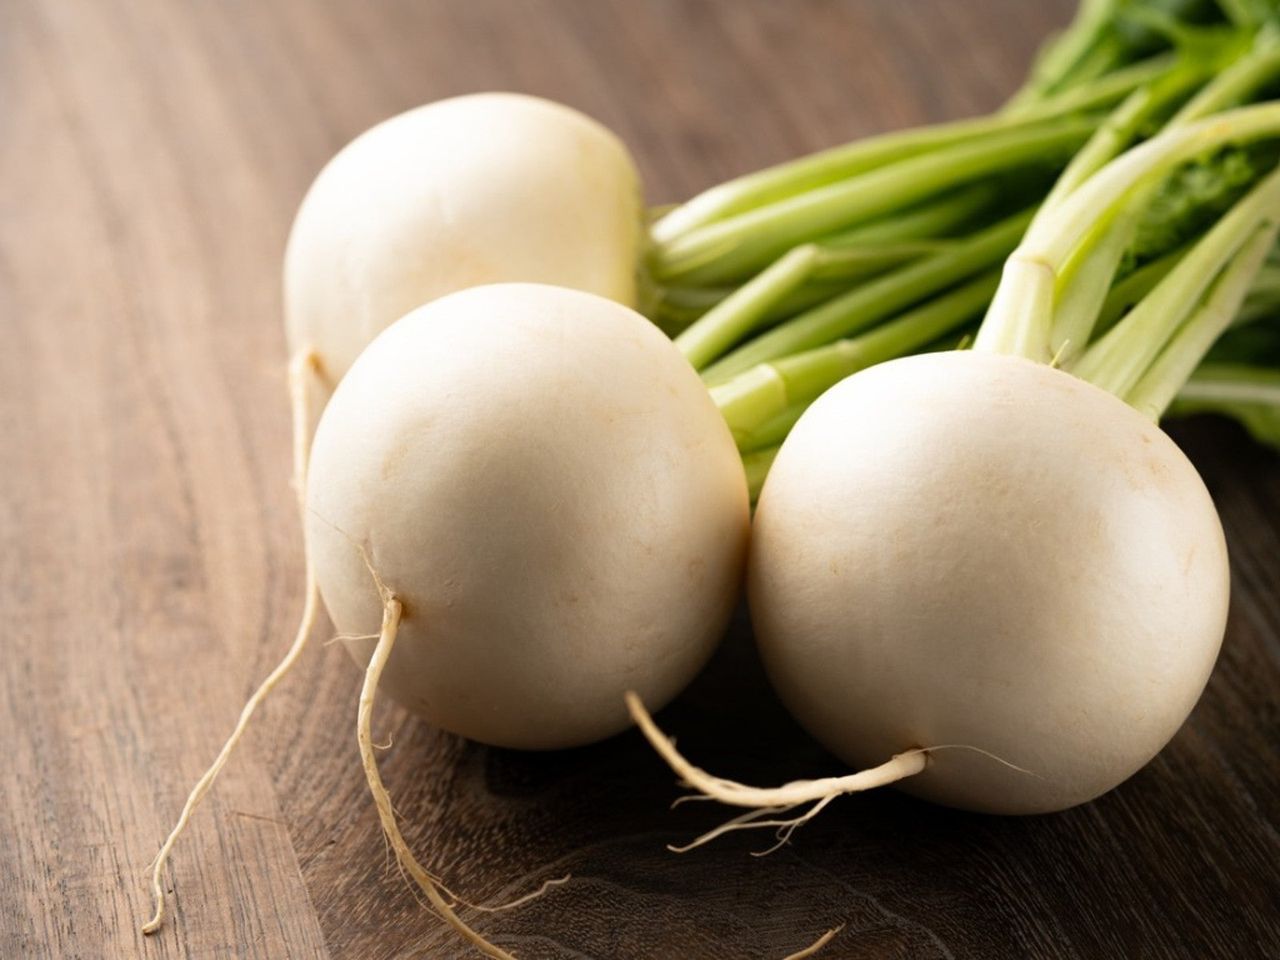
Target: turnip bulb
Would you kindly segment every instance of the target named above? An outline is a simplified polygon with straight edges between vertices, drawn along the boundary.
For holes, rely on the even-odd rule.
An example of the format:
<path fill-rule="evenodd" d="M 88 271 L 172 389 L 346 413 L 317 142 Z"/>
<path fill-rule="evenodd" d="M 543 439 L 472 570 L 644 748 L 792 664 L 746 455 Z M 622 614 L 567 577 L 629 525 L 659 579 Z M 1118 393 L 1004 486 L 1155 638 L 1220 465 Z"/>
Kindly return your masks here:
<path fill-rule="evenodd" d="M 340 151 L 316 178 L 295 219 L 285 254 L 284 292 L 293 428 L 293 474 L 299 503 L 305 513 L 311 438 L 320 412 L 355 359 L 380 332 L 411 310 L 464 288 L 506 280 L 556 284 L 630 305 L 636 301 L 638 260 L 646 216 L 638 176 L 625 146 L 605 128 L 568 107 L 524 95 L 492 93 L 464 96 L 427 105 L 380 123 Z M 152 934 L 163 926 L 166 906 L 164 870 L 174 846 L 244 734 L 257 708 L 295 666 L 309 642 L 319 605 L 314 565 L 309 551 L 304 570 L 304 605 L 293 641 L 285 655 L 248 699 L 228 740 L 193 788 L 154 862 L 150 876 L 155 909 L 142 932 Z M 600 665 L 602 656 L 620 670 L 633 667 L 658 698 L 674 694 L 681 670 L 695 670 L 707 651 L 706 622 L 678 618 L 697 602 L 689 600 L 664 622 L 670 629 L 692 628 L 686 647 L 663 649 L 676 642 L 659 628 L 639 636 L 634 630 L 613 635 L 615 646 L 580 651 L 582 663 Z M 367 776 L 398 857 L 438 911 L 489 956 L 506 957 L 463 924 L 400 840 L 376 771 L 368 731 L 375 682 L 361 698 L 360 740 Z M 600 736 L 624 722 L 616 705 L 607 723 L 598 714 L 524 736 L 526 740 Z M 384 635 L 394 638 L 403 604 L 379 581 L 386 621 Z M 610 311 L 599 298 L 566 305 L 561 314 L 579 320 Z M 494 368 L 522 363 L 513 350 L 497 345 L 487 358 Z M 663 655 L 647 673 L 638 647 L 649 638 Z M 519 666 L 495 662 L 493 690 L 502 695 L 501 679 Z M 701 580 L 712 596 L 719 585 L 712 556 Z M 418 621 L 412 610 L 407 617 L 410 652 Z M 565 504 L 578 499 L 571 477 L 563 491 Z M 453 688 L 449 704 L 466 699 L 468 691 Z M 655 497 L 664 492 L 655 473 L 650 473 Z M 579 638 L 588 627 L 586 614 L 579 613 Z M 631 324 L 644 322 L 616 303 Z M 534 684 L 550 674 L 531 669 Z M 661 352 L 653 343 L 650 331 L 649 357 Z M 468 550 L 465 537 L 449 547 Z M 674 354 L 666 369 L 684 361 Z M 550 502 L 547 509 L 573 516 Z M 544 384 L 550 394 L 562 385 Z"/>
<path fill-rule="evenodd" d="M 331 390 L 374 336 L 409 311 L 444 294 L 486 283 L 521 281 L 553 284 L 591 292 L 632 306 L 636 299 L 636 273 L 644 220 L 642 189 L 627 147 L 605 127 L 571 108 L 535 97 L 510 93 L 481 93 L 437 101 L 387 119 L 358 136 L 329 161 L 306 194 L 290 232 L 283 268 L 286 328 L 291 353 L 310 352 L 323 380 Z"/>
<path fill-rule="evenodd" d="M 414 310 L 377 337 L 345 376 L 319 422 L 310 459 L 305 507 L 309 564 L 332 620 L 365 672 L 356 730 L 366 779 L 391 849 L 437 913 L 484 954 L 504 960 L 511 957 L 459 918 L 439 881 L 423 867 L 405 842 L 377 766 L 371 731 L 372 709 L 379 688 L 440 727 L 490 744 L 535 749 L 566 747 L 605 738 L 629 725 L 623 692 L 636 689 L 657 703 L 675 696 L 703 665 L 724 629 L 740 585 L 749 527 L 746 479 L 732 436 L 695 372 L 670 341 L 637 312 L 599 296 L 546 285 L 500 284 L 461 291 Z"/>
<path fill-rule="evenodd" d="M 1126 779 L 1160 750 L 1182 724 L 1205 685 L 1223 637 L 1228 599 L 1227 553 L 1217 514 L 1201 479 L 1184 454 L 1156 425 L 1116 397 L 1060 370 L 1008 355 L 950 351 L 893 361 L 850 378 L 823 396 L 802 418 L 778 455 L 757 506 L 747 588 L 761 656 L 775 688 L 795 717 L 827 748 L 857 769 L 913 746 L 980 745 L 983 750 L 934 750 L 924 771 L 900 783 L 903 790 L 944 804 L 995 813 L 1033 813 L 1062 809 L 1092 799 Z"/>
<path fill-rule="evenodd" d="M 697 794 L 749 810 L 692 845 L 731 830 L 774 826 L 780 843 L 840 795 L 890 784 L 938 803 L 989 813 L 1030 814 L 1064 810 L 1112 790 L 1148 762 L 1178 731 L 1204 689 L 1224 637 L 1230 582 L 1224 534 L 1212 499 L 1193 466 L 1156 423 L 1220 335 L 1233 323 L 1280 233 L 1280 167 L 1264 167 L 1226 211 L 1205 211 L 1211 223 L 1128 312 L 1097 336 L 1101 298 L 1068 294 L 1112 285 L 1130 234 L 1153 196 L 1182 165 L 1224 145 L 1280 138 L 1280 104 L 1267 102 L 1172 127 L 1097 169 L 1040 211 L 1009 260 L 972 350 L 931 353 L 872 366 L 836 384 L 802 414 L 776 454 L 757 503 L 748 568 L 748 599 L 761 657 L 779 696 L 805 729 L 858 772 L 769 788 L 735 783 L 693 766 L 655 725 L 638 696 L 628 698 L 633 717 L 661 756 Z"/>
<path fill-rule="evenodd" d="M 162 874 L 169 852 L 230 754 L 256 708 L 295 662 L 307 643 L 318 590 L 340 635 L 365 671 L 356 724 L 363 769 L 389 846 L 434 910 L 482 953 L 503 960 L 512 955 L 486 940 L 457 915 L 454 897 L 417 860 L 401 834 L 373 752 L 372 709 L 380 689 L 437 726 L 489 744 L 532 749 L 567 747 L 606 738 L 629 725 L 623 692 L 636 689 L 655 704 L 673 698 L 706 662 L 723 631 L 741 586 L 749 528 L 747 480 L 731 434 L 695 371 L 659 329 L 632 309 L 597 295 L 548 285 L 511 283 L 476 287 L 435 300 L 403 317 L 375 339 L 343 378 L 320 419 L 309 460 L 300 468 L 307 536 L 307 605 L 293 646 L 249 701 L 222 752 L 197 784 L 151 873 L 156 909 L 144 932 L 159 930 L 166 908 Z"/>
<path fill-rule="evenodd" d="M 601 740 L 629 725 L 622 692 L 634 688 L 660 703 L 679 692 L 710 656 L 736 600 L 749 530 L 744 471 L 727 428 L 692 368 L 658 330 L 632 310 L 594 295 L 541 285 L 502 284 L 457 293 L 411 313 L 376 339 L 347 374 L 322 417 L 312 451 L 307 498 L 307 539 L 322 596 L 340 634 L 376 635 L 384 604 L 368 568 L 404 603 L 398 639 L 382 678 L 382 689 L 436 725 L 486 743 L 538 750 Z M 348 649 L 364 664 L 370 659 L 374 640 L 348 640 Z"/>

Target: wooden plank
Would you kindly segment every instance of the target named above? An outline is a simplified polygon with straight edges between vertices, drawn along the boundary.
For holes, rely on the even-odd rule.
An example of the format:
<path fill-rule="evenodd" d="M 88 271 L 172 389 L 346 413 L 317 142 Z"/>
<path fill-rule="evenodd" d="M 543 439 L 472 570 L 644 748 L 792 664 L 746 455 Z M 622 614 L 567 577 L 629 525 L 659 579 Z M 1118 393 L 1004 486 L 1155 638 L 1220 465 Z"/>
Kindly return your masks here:
<path fill-rule="evenodd" d="M 468 957 L 388 867 L 356 762 L 353 726 L 358 675 L 337 651 L 315 649 L 264 714 L 174 856 L 175 915 L 162 935 L 144 942 L 136 928 L 149 909 L 145 870 L 192 780 L 211 758 L 244 698 L 281 652 L 297 612 L 301 570 L 289 472 L 279 293 L 279 257 L 295 204 L 326 157 L 371 122 L 421 102 L 473 89 L 516 88 L 566 101 L 610 124 L 635 150 L 654 203 L 677 199 L 726 176 L 874 130 L 990 109 L 1015 85 L 1041 36 L 1069 15 L 1070 2 L 935 0 L 484 0 L 413 2 L 18 0 L 0 6 L 0 606 L 5 621 L 0 713 L 8 747 L 0 791 L 0 957 Z M 383 706 L 377 725 L 395 741 L 382 766 L 414 847 L 472 899 L 503 900 L 567 872 L 574 878 L 527 907 L 476 922 L 523 958 L 780 957 L 843 921 L 825 957 L 1237 957 L 1278 955 L 1280 742 L 1280 463 L 1232 428 L 1207 420 L 1177 431 L 1218 497 L 1236 565 L 1233 616 L 1223 660 L 1190 724 L 1151 767 L 1101 801 L 1060 816 L 1005 821 L 940 810 L 891 793 L 841 801 L 777 855 L 751 859 L 754 838 L 736 837 L 680 858 L 664 850 L 722 815 L 702 806 L 669 812 L 672 778 L 634 735 L 566 754 L 529 755 L 468 745 Z M 773 781 L 837 770 L 771 699 L 741 622 L 704 676 L 663 718 L 691 754 L 744 779 Z"/>

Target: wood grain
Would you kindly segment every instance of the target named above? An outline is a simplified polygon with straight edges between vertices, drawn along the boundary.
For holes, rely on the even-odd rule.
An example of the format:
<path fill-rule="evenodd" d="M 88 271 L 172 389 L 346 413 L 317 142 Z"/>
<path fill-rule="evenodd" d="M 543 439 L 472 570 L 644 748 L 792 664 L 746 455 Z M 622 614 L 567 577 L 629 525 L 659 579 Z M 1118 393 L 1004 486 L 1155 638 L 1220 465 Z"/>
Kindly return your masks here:
<path fill-rule="evenodd" d="M 0 5 L 0 602 L 5 627 L 0 698 L 5 747 L 0 789 L 0 957 L 460 958 L 467 955 L 388 867 L 357 764 L 354 727 L 358 673 L 336 650 L 315 649 L 264 714 L 174 856 L 175 919 L 159 937 L 143 942 L 146 868 L 191 782 L 210 760 L 244 698 L 282 651 L 298 609 L 301 563 L 290 489 L 278 270 L 285 232 L 305 186 L 331 152 L 373 121 L 423 101 L 475 89 L 520 89 L 566 101 L 610 124 L 635 149 L 654 203 L 677 199 L 725 176 L 863 133 L 990 108 L 1016 83 L 1041 35 L 1068 16 L 1070 2 L 927 0 L 472 0 L 380 3 L 230 0 L 11 0 Z M 1280 462 L 1219 421 L 1203 421 L 1176 432 L 1205 474 L 1221 507 L 1235 563 L 1234 604 L 1225 652 L 1204 699 L 1175 743 L 1130 783 L 1086 808 L 1038 819 L 991 819 L 938 809 L 889 793 L 842 801 L 770 859 L 749 858 L 753 837 L 732 838 L 681 858 L 663 848 L 715 823 L 721 812 L 697 806 L 668 811 L 675 784 L 635 735 L 565 754 L 525 755 L 464 744 L 384 706 L 377 725 L 395 739 L 382 764 L 413 845 L 472 899 L 501 900 L 569 871 L 574 879 L 522 910 L 475 919 L 498 942 L 527 958 L 775 958 L 841 922 L 848 926 L 821 955 L 838 958 L 1280 957 L 1280 775 L 1275 748 L 1280 739 Z M 663 719 L 690 755 L 748 780 L 776 780 L 837 770 L 771 699 L 741 622 L 711 667 Z"/>

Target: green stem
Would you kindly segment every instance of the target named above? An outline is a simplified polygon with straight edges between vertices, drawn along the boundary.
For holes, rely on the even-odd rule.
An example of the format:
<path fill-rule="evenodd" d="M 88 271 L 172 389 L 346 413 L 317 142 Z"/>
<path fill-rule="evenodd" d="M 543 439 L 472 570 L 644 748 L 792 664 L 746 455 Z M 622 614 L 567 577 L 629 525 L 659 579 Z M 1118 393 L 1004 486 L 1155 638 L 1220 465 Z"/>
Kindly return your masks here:
<path fill-rule="evenodd" d="M 1266 103 L 1232 110 L 1192 124 L 1169 129 L 1150 140 L 1129 150 L 1093 175 L 1059 204 L 1053 215 L 1033 225 L 1006 265 L 1006 277 L 1010 286 L 1001 285 L 975 343 L 975 349 L 1017 353 L 1037 359 L 1048 357 L 1053 320 L 1053 291 L 1062 268 L 1082 239 L 1141 183 L 1156 180 L 1184 161 L 1222 146 L 1280 135 L 1280 103 Z"/>
<path fill-rule="evenodd" d="M 834 282 L 858 280 L 927 256 L 939 254 L 955 248 L 960 241 L 953 239 L 906 241 L 878 246 L 835 246 L 825 241 L 814 245 L 818 251 L 811 273 L 812 280 L 824 282 Z"/>
<path fill-rule="evenodd" d="M 1092 120 L 1068 119 L 1015 130 L 919 156 L 704 226 L 654 249 L 649 268 L 659 282 L 717 283 L 737 279 L 758 269 L 799 243 L 822 238 L 826 234 L 875 219 L 895 210 L 969 182 L 1033 164 L 1046 165 L 1065 161 L 1097 126 Z"/>
<path fill-rule="evenodd" d="M 1048 362 L 1052 359 L 1050 341 L 1055 292 L 1060 274 L 1053 264 L 1029 255 L 1020 255 L 1017 249 L 1004 264 L 1002 278 L 975 339 L 973 350 L 1006 353 L 1030 358 L 1038 362 Z"/>
<path fill-rule="evenodd" d="M 765 315 L 766 324 L 807 309 L 846 291 L 850 281 L 865 279 L 924 256 L 941 252 L 964 238 L 951 239 L 953 232 L 997 199 L 999 192 L 993 185 L 982 183 L 955 191 L 943 197 L 871 223 L 829 236 L 822 241 L 823 255 L 815 265 L 812 280 L 805 288 L 782 297 Z M 682 291 L 692 291 L 691 300 L 700 297 L 703 303 L 701 314 L 732 293 L 734 288 L 691 288 L 674 286 L 665 288 L 664 295 L 674 300 L 683 300 Z"/>
<path fill-rule="evenodd" d="M 909 241 L 871 249 L 829 251 L 825 242 L 822 247 L 826 255 L 820 259 L 808 281 L 789 293 L 784 294 L 765 310 L 759 326 L 764 328 L 847 292 L 851 286 L 923 257 L 955 248 L 962 240 Z M 731 295 L 739 288 L 725 287 L 666 287 L 645 312 L 673 340 Z"/>
<path fill-rule="evenodd" d="M 779 451 L 779 446 L 775 445 L 744 454 L 742 459 L 748 483 L 750 502 L 754 505 L 758 499 L 767 475 Z"/>
<path fill-rule="evenodd" d="M 1125 55 L 1124 44 L 1112 35 L 1105 38 L 1079 62 L 1066 79 L 1069 84 L 1073 85 L 1093 82 L 1115 68 Z"/>
<path fill-rule="evenodd" d="M 696 369 L 702 369 L 748 335 L 775 320 L 786 305 L 799 303 L 801 309 L 840 293 L 840 287 L 833 288 L 832 281 L 844 281 L 843 285 L 873 276 L 940 250 L 939 242 L 916 241 L 870 249 L 848 247 L 832 248 L 825 244 L 806 244 L 792 249 L 741 287 L 731 292 L 675 338 L 676 345 Z M 799 296 L 802 287 L 810 280 L 821 281 L 810 297 Z"/>
<path fill-rule="evenodd" d="M 688 286 L 671 286 L 662 289 L 656 299 L 660 307 L 670 307 L 680 311 L 703 312 L 712 308 L 734 292 L 735 288 L 730 286 L 702 287 Z"/>
<path fill-rule="evenodd" d="M 1154 187 L 1147 187 L 1144 195 L 1135 195 L 1125 212 L 1115 215 L 1075 254 L 1060 278 L 1049 350 L 1064 363 L 1069 363 L 1084 349 L 1093 333 L 1112 280 L 1133 237 Z M 1171 103 L 1204 80 L 1206 71 L 1217 64 L 1204 58 L 1173 71 L 1127 98 L 1069 165 L 1041 210 L 1041 216 L 1126 146 Z M 1270 31 L 1258 36 L 1250 53 L 1232 62 L 1199 90 L 1168 122 L 1169 128 L 1188 124 L 1234 105 L 1280 72 L 1280 49 Z"/>
<path fill-rule="evenodd" d="M 1153 120 L 1168 111 L 1171 105 L 1205 81 L 1208 68 L 1200 63 L 1183 63 L 1131 94 L 1106 118 L 1082 148 L 1072 158 L 1041 206 L 1039 218 L 1047 217 L 1059 203 L 1090 176 L 1130 146 Z"/>
<path fill-rule="evenodd" d="M 1264 30 L 1258 34 L 1250 51 L 1232 62 L 1218 74 L 1181 108 L 1170 121 L 1170 125 L 1180 125 L 1197 121 L 1243 102 L 1280 73 L 1280 35 L 1273 30 Z"/>
<path fill-rule="evenodd" d="M 1196 403 L 1222 405 L 1239 403 L 1265 405 L 1280 408 L 1280 370 L 1263 369 L 1243 364 L 1205 364 L 1196 371 L 1181 390 L 1177 398 L 1178 405 Z"/>
<path fill-rule="evenodd" d="M 913 352 L 979 315 L 999 283 L 999 271 L 993 270 L 919 308 L 858 337 L 843 340 L 751 368 L 719 386 L 711 387 L 711 394 L 740 446 L 756 445 L 759 428 L 796 405 L 806 405 L 846 377 L 868 367 Z"/>
<path fill-rule="evenodd" d="M 1063 364 L 1070 363 L 1088 344 L 1111 283 L 1136 230 L 1153 188 L 1148 187 L 1145 196 L 1135 197 L 1126 210 L 1112 216 L 1073 255 L 1059 279 L 1048 351 Z M 1206 72 L 1217 64 L 1201 60 L 1186 63 L 1129 96 L 1103 124 L 1060 177 L 1038 215 L 1047 217 L 1063 198 L 1122 151 L 1175 102 L 1205 81 Z M 1189 123 L 1228 106 L 1263 82 L 1280 64 L 1271 49 L 1263 56 L 1253 55 L 1236 61 L 1202 88 L 1169 120 L 1169 127 Z"/>
<path fill-rule="evenodd" d="M 1108 108 L 1123 100 L 1132 91 L 1146 84 L 1169 69 L 1177 59 L 1176 53 L 1162 52 L 1113 70 L 1086 83 L 1079 83 L 1048 96 L 1042 96 L 1034 100 L 1022 97 L 1025 87 L 1008 102 L 998 115 L 1023 119 L 1063 116 L 1069 113 Z"/>
<path fill-rule="evenodd" d="M 803 284 L 810 276 L 821 252 L 815 244 L 806 244 L 794 248 L 719 303 L 675 339 L 676 345 L 696 369 L 701 369 L 720 356 L 730 347 L 758 328 L 772 307 Z"/>
<path fill-rule="evenodd" d="M 1072 373 L 1121 397 L 1127 396 L 1203 298 L 1207 289 L 1264 222 L 1280 219 L 1280 167 L 1262 180 L 1213 226 L 1143 300 L 1082 356 Z"/>
<path fill-rule="evenodd" d="M 1067 28 L 1049 41 L 1037 57 L 1028 80 L 1007 106 L 1007 110 L 1025 109 L 1065 85 L 1101 42 L 1116 20 L 1119 8 L 1119 0 L 1081 0 L 1073 20 Z"/>
<path fill-rule="evenodd" d="M 1252 24 L 1254 19 L 1247 0 L 1216 0 L 1218 5 L 1236 27 L 1245 27 Z"/>
<path fill-rule="evenodd" d="M 1261 270 L 1241 311 L 1237 322 L 1242 325 L 1270 316 L 1280 316 L 1280 267 L 1268 263 Z"/>
<path fill-rule="evenodd" d="M 977 183 L 951 192 L 922 204 L 900 211 L 876 221 L 833 234 L 823 239 L 824 245 L 837 247 L 856 246 L 863 247 L 947 237 L 999 198 L 999 190 L 990 183 Z"/>
<path fill-rule="evenodd" d="M 1204 303 L 1185 323 L 1138 382 L 1123 398 L 1131 405 L 1154 420 L 1160 418 L 1216 341 L 1229 327 L 1243 304 L 1256 275 L 1276 241 L 1277 227 L 1272 223 L 1259 228 L 1237 253 L 1207 292 Z"/>
<path fill-rule="evenodd" d="M 1027 124 L 988 117 L 980 117 L 951 123 L 914 128 L 859 140 L 722 183 L 692 198 L 653 225 L 650 233 L 655 244 L 668 245 L 695 229 L 716 221 L 776 202 L 931 151 L 978 139 L 997 131 Z"/>
<path fill-rule="evenodd" d="M 808 403 L 795 404 L 773 417 L 761 423 L 755 431 L 749 434 L 743 434 L 738 440 L 738 447 L 744 454 L 780 444 L 787 436 L 795 424 L 808 408 Z"/>
<path fill-rule="evenodd" d="M 1096 333 L 1106 333 L 1129 310 L 1143 299 L 1173 269 L 1189 248 L 1184 246 L 1160 257 L 1135 270 L 1108 290 L 1095 327 Z"/>
<path fill-rule="evenodd" d="M 1070 363 L 1086 346 L 1097 323 L 1110 283 L 1131 241 L 1154 187 L 1147 187 L 1144 195 L 1135 195 L 1126 211 L 1111 218 L 1089 243 L 1076 251 L 1060 279 L 1049 350 L 1064 363 Z M 1192 62 L 1131 95 L 1096 133 L 1063 173 L 1040 212 L 1041 216 L 1122 149 L 1166 107 L 1204 79 L 1205 71 L 1214 63 Z M 1234 105 L 1280 73 L 1280 48 L 1270 30 L 1259 35 L 1251 51 L 1233 62 L 1201 88 L 1168 122 L 1169 128 L 1188 124 Z"/>
<path fill-rule="evenodd" d="M 1032 211 L 1024 211 L 976 234 L 957 248 L 911 264 L 869 282 L 789 320 L 738 348 L 703 372 L 704 380 L 713 385 L 722 382 L 752 367 L 847 337 L 867 327 L 999 263 L 1015 246 L 1031 219 Z"/>
<path fill-rule="evenodd" d="M 1130 243 L 1146 203 L 1138 201 L 1107 219 L 1073 255 L 1058 280 L 1048 350 L 1060 363 L 1068 363 L 1087 346 L 1114 276 Z M 1184 64 L 1130 95 L 1105 121 L 1071 162 L 1054 186 L 1036 218 L 1050 217 L 1062 200 L 1116 156 L 1123 152 L 1153 121 L 1205 79 L 1206 66 L 1196 63 Z"/>
<path fill-rule="evenodd" d="M 1120 69 L 1100 79 L 1039 102 L 1016 114 L 999 114 L 899 131 L 858 140 L 724 182 L 698 195 L 663 216 L 652 226 L 651 237 L 660 246 L 704 225 L 921 154 L 1077 113 L 1106 109 L 1168 69 L 1173 58 L 1164 54 Z"/>
<path fill-rule="evenodd" d="M 1209 363 L 1196 370 L 1169 410 L 1171 416 L 1182 416 L 1197 413 L 1215 413 L 1231 417 L 1241 422 L 1257 441 L 1280 448 L 1280 370 L 1244 364 Z"/>
<path fill-rule="evenodd" d="M 1117 272 L 1131 243 L 1147 204 L 1145 196 L 1132 205 L 1118 212 L 1100 225 L 1099 230 L 1076 251 L 1064 267 L 1056 285 L 1049 351 L 1062 365 L 1068 365 L 1085 350 L 1093 334 Z"/>

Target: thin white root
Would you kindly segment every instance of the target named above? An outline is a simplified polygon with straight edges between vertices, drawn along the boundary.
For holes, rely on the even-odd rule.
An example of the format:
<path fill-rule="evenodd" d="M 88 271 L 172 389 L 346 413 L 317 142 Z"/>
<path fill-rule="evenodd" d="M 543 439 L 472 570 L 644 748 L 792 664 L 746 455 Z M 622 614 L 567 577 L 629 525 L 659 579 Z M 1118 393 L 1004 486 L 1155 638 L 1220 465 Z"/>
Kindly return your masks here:
<path fill-rule="evenodd" d="M 760 857 L 766 856 L 787 844 L 795 830 L 818 815 L 830 802 L 836 799 L 836 795 L 831 795 L 817 802 L 805 813 L 790 820 L 780 821 L 770 824 L 778 828 L 776 835 L 777 842 L 767 850 L 753 852 L 752 856 Z"/>
<path fill-rule="evenodd" d="M 689 794 L 677 797 L 670 805 L 670 809 L 674 809 L 686 803 L 693 802 L 714 801 L 714 798 L 698 794 Z"/>
<path fill-rule="evenodd" d="M 788 955 L 782 960 L 802 960 L 813 956 L 823 948 L 844 929 L 845 924 L 841 924 L 825 932 L 819 939 L 809 946 L 797 952 Z"/>
<path fill-rule="evenodd" d="M 294 641 L 285 655 L 245 704 L 235 727 L 214 761 L 194 786 L 186 801 L 176 824 L 162 845 L 152 866 L 152 886 L 154 913 L 141 929 L 146 936 L 157 932 L 163 925 L 166 907 L 163 873 L 174 845 L 185 829 L 194 811 L 212 786 L 242 737 L 254 712 L 297 662 L 307 646 L 317 613 L 318 595 L 314 571 L 309 556 L 305 561 L 304 584 L 304 604 Z M 301 351 L 290 360 L 289 378 L 293 426 L 293 481 L 301 510 L 305 497 L 306 472 L 309 454 L 309 440 L 306 374 L 318 371 L 318 359 L 312 351 Z"/>
<path fill-rule="evenodd" d="M 759 818 L 775 814 L 785 813 L 796 808 L 767 807 L 752 811 L 734 818 L 707 832 L 685 845 L 668 845 L 668 849 L 676 853 L 685 853 L 712 841 L 722 835 L 740 830 L 776 827 L 776 842 L 766 849 L 752 852 L 752 857 L 761 857 L 769 855 L 787 844 L 795 830 L 817 816 L 831 802 L 842 794 L 833 793 L 817 801 L 804 813 L 793 818 L 781 820 L 765 820 Z"/>
<path fill-rule="evenodd" d="M 324 640 L 322 645 L 327 647 L 339 642 L 356 641 L 372 641 L 378 639 L 378 634 L 336 634 Z"/>
<path fill-rule="evenodd" d="M 672 807 L 694 800 L 714 800 L 728 805 L 748 808 L 748 812 L 733 818 L 682 846 L 669 845 L 668 850 L 682 854 L 732 831 L 775 827 L 777 842 L 766 850 L 755 852 L 752 856 L 765 856 L 785 845 L 796 829 L 815 817 L 837 797 L 891 784 L 919 773 L 927 767 L 931 755 L 944 750 L 963 750 L 977 753 L 1017 772 L 1036 777 L 1035 773 L 981 748 L 964 744 L 943 744 L 912 749 L 896 755 L 888 762 L 876 767 L 843 776 L 791 782 L 775 788 L 758 788 L 714 776 L 689 762 L 676 748 L 675 742 L 658 728 L 637 694 L 629 690 L 624 696 L 631 717 L 650 744 L 686 786 L 698 792 L 677 798 Z M 761 819 L 787 813 L 807 804 L 813 804 L 806 812 L 789 819 Z"/>
<path fill-rule="evenodd" d="M 242 737 L 255 711 L 300 658 L 306 647 L 316 615 L 317 593 L 313 572 L 307 562 L 304 608 L 295 638 L 289 650 L 249 699 L 243 708 L 235 728 L 212 764 L 199 780 L 187 798 L 177 823 L 163 844 L 153 864 L 152 885 L 154 904 L 153 916 L 141 929 L 144 934 L 153 934 L 161 928 L 165 914 L 166 902 L 163 881 L 163 872 L 174 845 L 185 829 L 194 811 L 215 781 Z"/>
<path fill-rule="evenodd" d="M 563 876 L 544 881 L 537 889 L 506 903 L 490 906 L 475 903 L 460 897 L 437 880 L 438 885 L 451 897 L 456 904 L 460 904 L 470 909 L 485 913 L 497 913 L 521 907 L 541 897 L 551 889 L 569 882 L 572 878 L 571 873 Z"/>
<path fill-rule="evenodd" d="M 460 918 L 445 897 L 445 890 L 417 860 L 401 834 L 389 796 L 379 773 L 371 732 L 371 717 L 380 677 L 393 649 L 402 613 L 402 603 L 379 582 L 379 590 L 383 600 L 383 616 L 381 632 L 366 672 L 359 700 L 358 719 L 358 742 L 365 776 L 376 807 L 383 832 L 395 853 L 399 867 L 411 876 L 436 912 L 459 934 L 485 955 L 498 960 L 515 960 L 513 955 L 492 944 Z"/>
<path fill-rule="evenodd" d="M 796 781 L 773 788 L 759 788 L 716 777 L 693 765 L 678 752 L 673 741 L 658 728 L 637 694 L 628 690 L 626 700 L 631 717 L 651 745 L 684 783 L 702 794 L 727 805 L 756 809 L 771 808 L 770 812 L 781 812 L 803 804 L 867 790 L 893 783 L 923 771 L 928 763 L 927 750 L 913 749 L 897 755 L 882 765 L 859 772 L 838 777 Z"/>
<path fill-rule="evenodd" d="M 778 821 L 765 821 L 760 818 L 785 812 L 790 808 L 772 807 L 765 807 L 759 809 L 751 810 L 732 819 L 703 834 L 686 845 L 667 844 L 667 849 L 675 853 L 684 853 L 703 845 L 727 833 L 747 829 L 776 825 Z M 704 799 L 715 799 L 708 797 Z"/>

